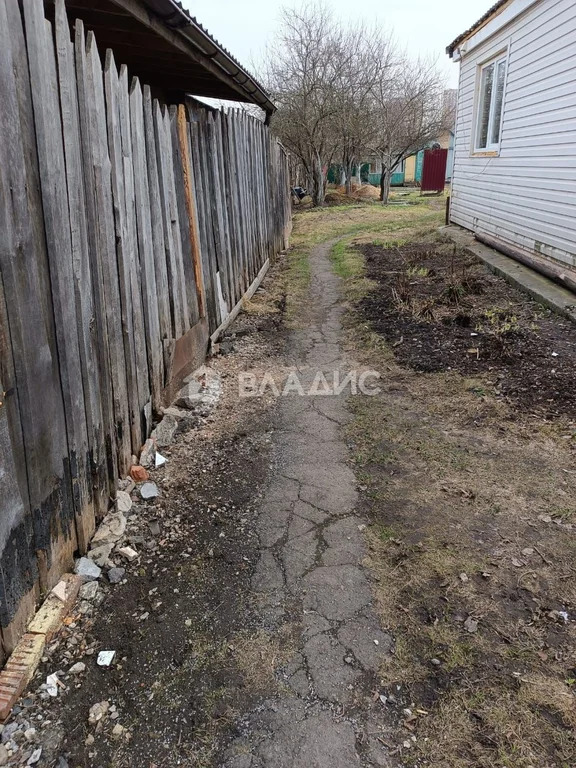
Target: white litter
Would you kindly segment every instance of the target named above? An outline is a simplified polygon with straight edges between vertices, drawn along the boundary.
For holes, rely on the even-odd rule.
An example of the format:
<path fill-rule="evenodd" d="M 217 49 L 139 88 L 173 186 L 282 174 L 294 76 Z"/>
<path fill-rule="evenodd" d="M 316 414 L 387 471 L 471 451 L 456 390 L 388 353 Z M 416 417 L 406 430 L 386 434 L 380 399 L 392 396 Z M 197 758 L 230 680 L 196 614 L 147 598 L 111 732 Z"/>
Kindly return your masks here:
<path fill-rule="evenodd" d="M 99 652 L 97 659 L 97 665 L 106 667 L 110 666 L 115 656 L 116 651 L 112 650 L 107 650 Z"/>
<path fill-rule="evenodd" d="M 166 464 L 167 459 L 158 452 L 156 452 L 155 459 L 155 467 L 158 468 Z"/>
<path fill-rule="evenodd" d="M 50 697 L 58 697 L 58 684 L 59 682 L 56 673 L 53 673 L 46 678 L 46 690 Z"/>

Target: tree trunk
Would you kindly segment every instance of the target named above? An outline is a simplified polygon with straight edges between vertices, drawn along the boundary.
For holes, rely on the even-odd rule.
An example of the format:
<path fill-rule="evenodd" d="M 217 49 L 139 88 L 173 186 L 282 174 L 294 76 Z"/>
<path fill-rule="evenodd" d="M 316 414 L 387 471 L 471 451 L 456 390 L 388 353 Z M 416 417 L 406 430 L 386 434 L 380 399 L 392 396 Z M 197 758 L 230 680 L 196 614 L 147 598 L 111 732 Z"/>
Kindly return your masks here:
<path fill-rule="evenodd" d="M 383 163 L 382 170 L 380 180 L 380 201 L 386 204 L 388 203 L 390 188 L 390 183 L 391 177 L 385 165 Z"/>
<path fill-rule="evenodd" d="M 352 180 L 353 162 L 351 161 L 346 163 L 345 168 L 345 192 L 347 196 L 350 196 L 352 192 Z"/>
<path fill-rule="evenodd" d="M 315 206 L 319 206 L 323 205 L 325 196 L 325 181 L 322 166 L 320 161 L 317 157 L 314 162 L 313 173 L 312 198 L 313 204 Z"/>

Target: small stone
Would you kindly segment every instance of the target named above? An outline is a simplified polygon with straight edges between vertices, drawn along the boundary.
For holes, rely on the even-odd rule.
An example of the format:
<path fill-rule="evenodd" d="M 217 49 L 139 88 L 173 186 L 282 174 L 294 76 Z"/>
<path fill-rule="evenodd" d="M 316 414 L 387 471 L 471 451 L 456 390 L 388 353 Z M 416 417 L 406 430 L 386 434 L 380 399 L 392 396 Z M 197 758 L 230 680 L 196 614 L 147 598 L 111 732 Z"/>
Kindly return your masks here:
<path fill-rule="evenodd" d="M 434 666 L 439 666 L 441 665 L 441 661 L 437 658 L 432 658 L 431 660 L 431 664 Z"/>
<path fill-rule="evenodd" d="M 156 448 L 156 444 L 153 439 L 149 438 L 145 442 L 140 454 L 140 466 L 147 468 L 154 466 L 155 460 Z"/>
<path fill-rule="evenodd" d="M 84 581 L 91 581 L 99 579 L 101 572 L 101 568 L 92 560 L 86 557 L 81 557 L 76 561 L 74 570 L 76 574 L 80 575 Z"/>
<path fill-rule="evenodd" d="M 527 547 L 522 550 L 521 554 L 528 557 L 534 554 L 534 549 L 530 547 Z"/>
<path fill-rule="evenodd" d="M 158 521 L 151 521 L 148 525 L 150 531 L 153 536 L 157 537 L 161 535 L 161 529 L 160 525 Z"/>
<path fill-rule="evenodd" d="M 85 745 L 88 746 L 90 746 L 94 744 L 95 739 L 93 735 L 91 734 L 90 734 L 86 737 L 85 741 Z"/>
<path fill-rule="evenodd" d="M 165 414 L 163 418 L 153 431 L 151 436 L 155 441 L 157 446 L 161 448 L 168 446 L 173 442 L 179 423 L 178 419 L 173 414 Z"/>
<path fill-rule="evenodd" d="M 93 581 L 85 584 L 80 588 L 79 595 L 81 599 L 91 601 L 95 599 L 98 594 L 99 590 L 99 585 L 97 581 Z"/>
<path fill-rule="evenodd" d="M 108 579 L 111 584 L 116 584 L 122 581 L 125 575 L 126 571 L 124 568 L 118 567 L 113 567 L 108 571 L 107 575 Z"/>
<path fill-rule="evenodd" d="M 152 482 L 147 482 L 142 485 L 140 491 L 141 497 L 145 500 L 156 498 L 159 494 L 159 490 L 156 484 Z"/>
<path fill-rule="evenodd" d="M 477 631 L 479 622 L 471 617 L 468 617 L 464 623 L 464 627 L 468 633 L 474 633 Z"/>
<path fill-rule="evenodd" d="M 146 482 L 149 478 L 149 474 L 145 468 L 139 465 L 133 465 L 130 470 L 130 475 L 133 480 L 137 483 L 141 483 Z"/>
<path fill-rule="evenodd" d="M 90 724 L 94 724 L 100 721 L 108 712 L 110 706 L 108 701 L 103 701 L 93 705 L 90 709 L 89 714 L 88 720 Z"/>
<path fill-rule="evenodd" d="M 124 515 L 128 514 L 132 507 L 133 502 L 129 493 L 125 491 L 119 490 L 116 495 L 116 508 L 118 512 Z"/>
<path fill-rule="evenodd" d="M 82 662 L 76 662 L 69 670 L 69 674 L 76 675 L 84 673 L 86 669 L 86 665 Z"/>
<path fill-rule="evenodd" d="M 124 733 L 124 728 L 121 724 L 116 724 L 112 730 L 112 734 L 113 738 L 117 739 L 121 738 Z"/>
<path fill-rule="evenodd" d="M 6 725 L 5 725 L 2 731 L 1 739 L 3 744 L 5 744 L 10 741 L 13 735 L 18 729 L 18 723 L 12 722 Z"/>
<path fill-rule="evenodd" d="M 126 546 L 119 549 L 117 552 L 130 562 L 134 560 L 138 557 L 138 553 L 135 550 L 128 546 Z"/>
<path fill-rule="evenodd" d="M 0 748 L 0 766 L 4 766 L 7 765 L 10 755 L 9 757 L 8 751 L 5 745 L 1 743 Z"/>
<path fill-rule="evenodd" d="M 29 742 L 33 742 L 36 738 L 37 732 L 35 728 L 31 727 L 24 731 L 24 735 L 25 739 Z"/>
<path fill-rule="evenodd" d="M 30 756 L 27 763 L 29 765 L 34 765 L 38 763 L 41 757 L 42 753 L 42 748 L 37 748 L 39 749 L 34 750 Z"/>
<path fill-rule="evenodd" d="M 467 583 L 469 580 L 469 578 L 467 574 L 463 572 L 464 573 L 460 573 L 459 577 L 460 579 L 463 583 Z"/>
<path fill-rule="evenodd" d="M 129 494 L 134 490 L 135 484 L 131 477 L 126 477 L 128 478 L 118 480 L 117 485 L 118 490 L 122 491 Z"/>

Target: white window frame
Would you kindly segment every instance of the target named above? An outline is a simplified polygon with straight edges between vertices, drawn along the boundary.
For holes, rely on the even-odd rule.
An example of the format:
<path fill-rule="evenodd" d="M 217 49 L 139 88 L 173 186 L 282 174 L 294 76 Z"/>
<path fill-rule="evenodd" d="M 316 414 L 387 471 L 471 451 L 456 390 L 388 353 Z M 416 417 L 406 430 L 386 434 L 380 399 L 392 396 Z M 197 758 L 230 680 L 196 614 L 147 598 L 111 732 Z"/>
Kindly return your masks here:
<path fill-rule="evenodd" d="M 506 48 L 483 62 L 478 67 L 475 111 L 474 112 L 474 138 L 472 150 L 472 154 L 498 154 L 500 150 L 507 84 L 509 61 L 509 49 Z M 494 64 L 494 77 L 487 130 L 488 143 L 485 147 L 478 146 L 481 128 L 483 101 L 482 83 L 484 70 Z M 498 135 L 498 142 L 491 143 L 489 140 L 493 133 L 495 105 L 497 96 L 497 90 L 496 86 L 498 67 L 504 61 L 505 68 L 504 83 Z"/>

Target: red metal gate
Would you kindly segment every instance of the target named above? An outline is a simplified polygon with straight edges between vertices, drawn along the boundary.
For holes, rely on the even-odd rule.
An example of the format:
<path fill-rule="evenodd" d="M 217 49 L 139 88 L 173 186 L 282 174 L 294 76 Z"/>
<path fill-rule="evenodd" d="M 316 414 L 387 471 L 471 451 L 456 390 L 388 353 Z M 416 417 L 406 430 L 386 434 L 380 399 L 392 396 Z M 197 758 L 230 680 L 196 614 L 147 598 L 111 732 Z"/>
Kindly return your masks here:
<path fill-rule="evenodd" d="M 446 170 L 448 151 L 447 149 L 437 148 L 439 149 L 426 149 L 424 153 L 423 170 L 421 184 L 421 192 L 443 192 L 445 184 Z"/>

